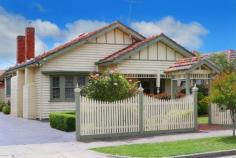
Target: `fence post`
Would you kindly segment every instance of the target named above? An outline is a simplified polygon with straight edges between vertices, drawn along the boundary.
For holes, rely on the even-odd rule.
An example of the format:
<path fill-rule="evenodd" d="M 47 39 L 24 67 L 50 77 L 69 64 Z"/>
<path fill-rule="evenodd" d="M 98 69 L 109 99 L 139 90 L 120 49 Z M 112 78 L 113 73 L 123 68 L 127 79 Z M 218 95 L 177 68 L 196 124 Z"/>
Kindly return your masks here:
<path fill-rule="evenodd" d="M 194 128 L 197 132 L 198 128 L 198 88 L 196 87 L 196 83 L 195 85 L 192 89 L 192 91 L 194 99 Z"/>
<path fill-rule="evenodd" d="M 144 96 L 143 91 L 144 89 L 142 87 L 141 82 L 140 85 L 138 89 L 139 93 L 139 131 L 140 135 L 143 135 L 143 130 L 144 132 L 143 127 L 143 121 L 144 123 L 143 116 L 143 112 L 144 98 L 143 100 Z"/>
<path fill-rule="evenodd" d="M 75 94 L 76 111 L 76 139 L 77 141 L 80 140 L 80 93 L 81 89 L 78 87 L 78 83 L 77 86 L 74 90 Z"/>
<path fill-rule="evenodd" d="M 212 123 L 212 103 L 209 103 L 208 106 L 208 124 L 211 125 Z M 209 91 L 209 97 L 211 95 L 212 91 L 212 80 L 209 80 L 209 86 L 210 84 Z M 212 76 L 211 75 L 211 77 L 212 77 Z"/>

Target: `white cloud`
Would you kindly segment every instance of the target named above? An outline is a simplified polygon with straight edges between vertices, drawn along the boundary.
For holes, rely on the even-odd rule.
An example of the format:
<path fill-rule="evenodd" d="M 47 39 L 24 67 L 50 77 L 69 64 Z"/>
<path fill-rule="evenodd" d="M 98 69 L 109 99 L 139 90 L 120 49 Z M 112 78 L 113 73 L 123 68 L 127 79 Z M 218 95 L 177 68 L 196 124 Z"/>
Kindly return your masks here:
<path fill-rule="evenodd" d="M 0 19 L 1 23 L 0 28 L 0 35 L 1 39 L 0 46 L 0 69 L 5 68 L 15 63 L 16 55 L 16 35 L 23 35 L 25 28 L 29 23 L 36 28 L 36 55 L 40 54 L 46 51 L 52 46 L 56 46 L 67 41 L 71 40 L 77 36 L 83 33 L 88 32 L 108 24 L 108 23 L 104 21 L 90 20 L 78 20 L 71 23 L 66 24 L 64 28 L 61 28 L 56 24 L 49 21 L 44 21 L 40 19 L 30 20 L 20 15 L 15 14 L 5 11 L 0 5 Z M 142 34 L 148 36 L 155 34 L 158 34 L 162 32 L 169 36 L 184 46 L 191 49 L 195 49 L 200 47 L 202 43 L 202 36 L 206 34 L 207 30 L 202 26 L 198 23 L 194 22 L 188 24 L 178 21 L 171 17 L 166 17 L 158 21 L 141 21 L 133 22 L 129 25 Z M 50 47 L 47 39 L 51 40 Z"/>
<path fill-rule="evenodd" d="M 67 41 L 69 41 L 75 38 L 79 35 L 83 33 L 89 32 L 106 25 L 108 24 L 107 22 L 94 20 L 78 20 L 71 23 L 69 23 L 65 25 L 65 29 L 61 30 L 60 37 L 56 43 L 54 44 L 54 48 L 55 47 Z"/>
<path fill-rule="evenodd" d="M 32 24 L 37 30 L 36 33 L 36 54 L 42 53 L 47 47 L 46 45 L 41 38 L 46 37 L 57 36 L 60 32 L 59 28 L 54 24 L 48 21 L 43 21 L 39 19 L 35 20 L 32 21 L 27 19 L 23 16 L 11 13 L 8 12 L 1 7 L 0 8 L 0 19 L 1 23 L 0 28 L 0 35 L 1 39 L 0 46 L 0 69 L 5 68 L 10 65 L 14 64 L 16 59 L 16 36 L 19 35 L 24 35 L 24 31 L 26 26 L 29 25 L 29 21 L 31 21 Z"/>
<path fill-rule="evenodd" d="M 131 27 L 133 28 L 142 34 L 146 36 L 151 36 L 151 35 L 163 33 L 175 40 L 177 42 L 181 44 L 189 49 L 197 49 L 201 47 L 202 43 L 202 37 L 207 34 L 207 30 L 200 24 L 196 22 L 186 23 L 181 22 L 177 20 L 170 16 L 169 16 L 157 21 L 139 21 L 131 23 Z"/>
<path fill-rule="evenodd" d="M 44 21 L 40 19 L 30 20 L 20 15 L 15 14 L 8 12 L 0 6 L 0 19 L 1 23 L 0 28 L 0 35 L 1 39 L 0 46 L 0 69 L 5 68 L 9 66 L 14 64 L 16 59 L 16 35 L 24 35 L 25 27 L 29 25 L 35 27 L 36 31 L 36 55 L 40 54 L 48 50 L 48 45 L 43 40 L 48 38 L 53 40 L 53 46 L 58 45 L 72 39 L 77 36 L 85 32 L 91 31 L 99 27 L 106 25 L 108 23 L 94 20 L 78 20 L 72 23 L 66 24 L 64 29 L 59 28 L 58 25 L 49 21 Z"/>
<path fill-rule="evenodd" d="M 42 21 L 41 19 L 37 19 L 31 22 L 33 23 L 31 25 L 35 27 L 36 31 L 37 34 L 43 37 L 52 36 L 50 37 L 55 37 L 59 36 L 61 32 L 59 31 L 61 31 L 57 25 L 48 21 Z"/>
<path fill-rule="evenodd" d="M 72 23 L 66 24 L 66 31 L 64 33 L 67 40 L 69 40 L 79 35 L 80 34 L 91 31 L 97 28 L 99 28 L 108 24 L 108 23 L 102 21 L 92 20 L 78 20 Z"/>

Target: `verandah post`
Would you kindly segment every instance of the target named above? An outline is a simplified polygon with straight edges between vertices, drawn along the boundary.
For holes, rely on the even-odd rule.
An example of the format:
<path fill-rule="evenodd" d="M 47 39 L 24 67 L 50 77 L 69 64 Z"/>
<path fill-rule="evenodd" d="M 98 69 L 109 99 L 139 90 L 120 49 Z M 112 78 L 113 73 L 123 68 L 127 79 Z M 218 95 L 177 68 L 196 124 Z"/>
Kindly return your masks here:
<path fill-rule="evenodd" d="M 76 111 L 76 139 L 77 141 L 80 140 L 80 92 L 81 90 L 78 86 L 77 84 L 77 86 L 74 90 L 75 94 Z"/>
<path fill-rule="evenodd" d="M 212 105 L 211 101 L 208 105 L 208 124 L 211 125 L 212 123 Z M 209 81 L 209 97 L 211 95 L 212 91 L 212 79 L 213 78 L 209 79 L 208 83 Z M 210 76 L 212 77 L 211 74 Z"/>
<path fill-rule="evenodd" d="M 186 75 L 186 95 L 190 95 L 190 74 L 188 72 Z"/>
<path fill-rule="evenodd" d="M 176 89 L 175 85 L 174 76 L 171 76 L 171 99 L 175 99 L 175 87 Z"/>
<path fill-rule="evenodd" d="M 143 127 L 143 121 L 144 123 L 143 116 L 143 112 L 144 98 L 143 100 L 144 96 L 143 92 L 144 88 L 143 90 L 141 83 L 138 89 L 139 93 L 139 131 L 140 135 L 143 135 L 143 130 L 144 132 Z"/>
<path fill-rule="evenodd" d="M 192 89 L 192 91 L 194 99 L 194 128 L 197 132 L 198 128 L 198 88 L 196 87 L 196 83 L 195 85 Z"/>

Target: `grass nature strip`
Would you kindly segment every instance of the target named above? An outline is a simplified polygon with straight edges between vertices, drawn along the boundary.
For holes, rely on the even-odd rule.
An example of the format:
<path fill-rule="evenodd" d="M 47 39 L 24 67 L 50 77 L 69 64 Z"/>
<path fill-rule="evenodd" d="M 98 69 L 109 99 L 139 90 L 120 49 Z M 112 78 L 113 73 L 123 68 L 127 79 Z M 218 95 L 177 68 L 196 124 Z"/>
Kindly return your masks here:
<path fill-rule="evenodd" d="M 212 138 L 207 138 L 199 139 L 187 140 L 171 142 L 154 143 L 150 144 L 143 144 L 123 145 L 121 146 L 107 147 L 98 148 L 90 149 L 98 152 L 116 155 L 134 157 L 163 157 L 181 155 L 189 154 L 206 152 L 224 150 L 236 149 L 236 137 L 214 137 Z"/>

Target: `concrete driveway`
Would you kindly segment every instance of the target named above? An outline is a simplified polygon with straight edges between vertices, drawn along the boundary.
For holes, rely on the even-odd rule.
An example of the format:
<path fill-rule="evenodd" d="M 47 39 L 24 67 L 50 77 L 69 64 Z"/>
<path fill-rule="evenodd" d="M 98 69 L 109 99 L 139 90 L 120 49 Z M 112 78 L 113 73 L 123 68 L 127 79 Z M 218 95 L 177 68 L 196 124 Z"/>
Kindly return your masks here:
<path fill-rule="evenodd" d="M 7 115 L 0 113 L 0 146 L 11 145 L 35 144 L 50 143 L 66 142 L 70 142 L 75 141 L 75 133 L 73 132 L 64 132 L 57 130 L 51 128 L 48 122 L 44 122 L 36 120 L 28 120 L 20 118 L 17 118 L 13 116 Z"/>

